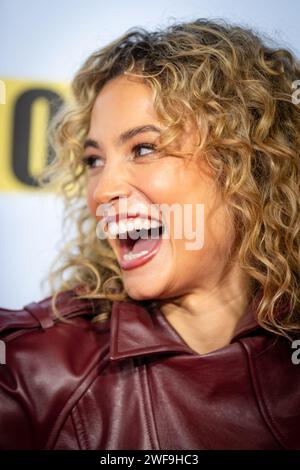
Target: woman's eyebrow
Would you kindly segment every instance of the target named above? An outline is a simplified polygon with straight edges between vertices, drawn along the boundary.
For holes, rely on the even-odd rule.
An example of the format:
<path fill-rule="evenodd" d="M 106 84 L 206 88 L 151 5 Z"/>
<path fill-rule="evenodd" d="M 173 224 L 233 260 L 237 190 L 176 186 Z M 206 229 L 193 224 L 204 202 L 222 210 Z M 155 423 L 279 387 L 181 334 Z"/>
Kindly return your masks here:
<path fill-rule="evenodd" d="M 122 145 L 127 141 L 135 136 L 140 133 L 147 132 L 152 132 L 161 133 L 161 129 L 158 127 L 154 125 L 142 125 L 144 126 L 140 126 L 129 129 L 120 134 L 116 141 L 117 146 L 118 145 Z M 83 147 L 84 149 L 90 146 L 94 148 L 99 149 L 101 148 L 101 146 L 96 140 L 88 138 L 84 143 Z"/>

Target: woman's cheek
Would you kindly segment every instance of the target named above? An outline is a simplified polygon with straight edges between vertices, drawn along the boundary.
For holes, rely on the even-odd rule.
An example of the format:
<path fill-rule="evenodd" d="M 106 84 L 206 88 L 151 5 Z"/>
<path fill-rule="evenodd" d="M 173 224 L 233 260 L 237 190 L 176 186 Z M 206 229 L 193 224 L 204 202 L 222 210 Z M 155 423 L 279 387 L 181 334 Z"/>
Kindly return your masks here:
<path fill-rule="evenodd" d="M 159 166 L 161 167 L 152 168 L 149 166 L 147 171 L 139 180 L 142 187 L 144 193 L 152 195 L 151 199 L 157 201 L 166 203 L 172 201 L 174 196 L 178 190 L 178 172 L 177 174 L 177 179 L 173 168 L 166 164 Z"/>

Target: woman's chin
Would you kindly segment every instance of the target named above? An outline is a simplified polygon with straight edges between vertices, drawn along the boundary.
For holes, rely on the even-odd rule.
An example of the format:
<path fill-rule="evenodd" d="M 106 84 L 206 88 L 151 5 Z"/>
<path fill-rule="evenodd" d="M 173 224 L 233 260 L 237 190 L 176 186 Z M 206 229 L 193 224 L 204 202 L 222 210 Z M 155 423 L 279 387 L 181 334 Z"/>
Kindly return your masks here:
<path fill-rule="evenodd" d="M 134 281 L 133 279 L 123 280 L 125 289 L 128 294 L 132 299 L 137 300 L 144 300 L 155 299 L 161 297 L 165 291 L 168 284 L 164 275 L 160 274 L 161 275 L 156 275 L 152 282 L 145 282 L 145 279 L 141 278 Z"/>
<path fill-rule="evenodd" d="M 129 296 L 135 300 L 141 300 L 154 299 L 163 297 L 170 284 L 171 268 L 167 263 L 165 263 L 159 266 L 164 266 L 164 269 L 158 268 L 140 270 L 137 269 L 135 273 L 123 272 L 123 280 L 125 289 Z"/>

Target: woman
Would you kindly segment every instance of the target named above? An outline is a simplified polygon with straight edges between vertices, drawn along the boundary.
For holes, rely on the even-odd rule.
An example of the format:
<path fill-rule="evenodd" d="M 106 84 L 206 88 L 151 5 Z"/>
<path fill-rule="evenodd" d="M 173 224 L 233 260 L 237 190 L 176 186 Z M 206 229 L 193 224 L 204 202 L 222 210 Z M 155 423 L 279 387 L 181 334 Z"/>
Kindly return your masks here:
<path fill-rule="evenodd" d="M 73 103 L 59 115 L 52 129 L 56 158 L 43 174 L 41 181 L 60 185 L 67 204 L 67 216 L 77 222 L 77 235 L 64 251 L 64 262 L 52 274 L 53 296 L 15 311 L 1 310 L 2 339 L 6 344 L 6 365 L 1 367 L 1 449 L 300 449 L 300 368 L 293 360 L 293 340 L 299 336 L 299 189 L 300 167 L 299 150 L 300 110 L 292 100 L 293 82 L 300 77 L 300 70 L 291 52 L 266 46 L 256 34 L 240 27 L 200 19 L 189 23 L 178 23 L 153 33 L 137 27 L 89 57 L 72 81 Z M 178 237 L 176 229 L 185 228 Z"/>

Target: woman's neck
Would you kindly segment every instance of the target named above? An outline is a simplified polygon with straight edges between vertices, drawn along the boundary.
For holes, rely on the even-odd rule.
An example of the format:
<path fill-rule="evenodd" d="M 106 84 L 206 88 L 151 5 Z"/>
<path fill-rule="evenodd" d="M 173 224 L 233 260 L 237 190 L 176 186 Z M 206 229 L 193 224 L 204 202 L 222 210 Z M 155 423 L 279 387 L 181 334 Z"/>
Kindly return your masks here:
<path fill-rule="evenodd" d="M 245 312 L 250 300 L 250 285 L 249 278 L 239 269 L 235 267 L 223 280 L 213 287 L 207 288 L 198 288 L 189 293 L 176 298 L 159 301 L 159 307 L 164 316 L 183 339 L 192 349 L 200 354 L 204 354 L 222 347 L 229 344 L 237 324 Z"/>

